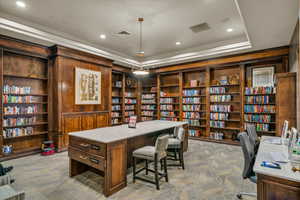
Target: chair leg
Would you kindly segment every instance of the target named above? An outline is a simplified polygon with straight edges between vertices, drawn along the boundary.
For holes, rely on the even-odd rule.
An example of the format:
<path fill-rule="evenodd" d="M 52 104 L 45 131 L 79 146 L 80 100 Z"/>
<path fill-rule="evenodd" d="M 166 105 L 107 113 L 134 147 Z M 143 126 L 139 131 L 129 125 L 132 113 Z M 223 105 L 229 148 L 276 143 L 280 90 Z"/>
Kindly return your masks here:
<path fill-rule="evenodd" d="M 157 190 L 161 189 L 159 187 L 158 169 L 158 163 L 157 156 L 155 156 L 154 163 L 155 177 L 155 181 Z"/>
<path fill-rule="evenodd" d="M 160 160 L 161 172 L 163 169 L 163 162 L 164 161 Z"/>
<path fill-rule="evenodd" d="M 164 169 L 165 177 L 165 181 L 168 182 L 168 178 L 167 165 L 167 158 L 166 156 L 163 160 L 164 164 Z"/>
<path fill-rule="evenodd" d="M 184 163 L 183 152 L 183 148 L 180 148 L 179 153 L 180 151 L 180 161 L 183 171 L 185 168 Z"/>
<path fill-rule="evenodd" d="M 145 165 L 146 171 L 146 175 L 148 175 L 148 160 L 145 160 Z"/>
<path fill-rule="evenodd" d="M 135 183 L 136 171 L 136 158 L 134 157 L 132 157 L 133 167 L 133 183 Z"/>
<path fill-rule="evenodd" d="M 177 150 L 175 148 L 174 153 L 174 159 L 177 160 Z"/>

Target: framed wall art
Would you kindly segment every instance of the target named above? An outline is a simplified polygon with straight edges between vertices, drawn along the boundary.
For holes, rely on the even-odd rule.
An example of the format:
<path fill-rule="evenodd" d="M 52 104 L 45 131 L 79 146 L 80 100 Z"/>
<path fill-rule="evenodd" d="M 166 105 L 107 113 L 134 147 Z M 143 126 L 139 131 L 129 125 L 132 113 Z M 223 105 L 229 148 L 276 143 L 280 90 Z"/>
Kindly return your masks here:
<path fill-rule="evenodd" d="M 76 67 L 75 70 L 75 104 L 79 105 L 88 104 L 101 104 L 101 72 L 97 71 L 84 69 Z"/>

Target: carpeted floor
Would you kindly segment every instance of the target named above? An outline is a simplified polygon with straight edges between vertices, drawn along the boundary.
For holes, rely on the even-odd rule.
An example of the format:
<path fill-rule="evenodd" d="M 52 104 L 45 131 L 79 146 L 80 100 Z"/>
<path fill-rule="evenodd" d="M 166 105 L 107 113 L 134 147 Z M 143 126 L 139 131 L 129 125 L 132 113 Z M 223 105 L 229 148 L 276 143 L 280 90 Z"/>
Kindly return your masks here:
<path fill-rule="evenodd" d="M 67 152 L 57 154 L 53 156 L 43 157 L 36 155 L 14 160 L 4 162 L 4 165 L 13 165 L 15 168 L 12 174 L 16 179 L 16 183 L 12 186 L 18 190 L 24 190 L 26 194 L 26 200 L 99 200 L 103 199 L 118 200 L 229 200 L 236 199 L 235 194 L 240 190 L 242 181 L 241 176 L 243 164 L 243 160 L 241 147 L 196 141 L 189 141 L 189 150 L 183 155 L 185 156 L 186 170 L 175 167 L 169 167 L 169 183 L 161 181 L 161 190 L 157 191 L 154 185 L 139 181 L 133 184 L 131 174 L 128 174 L 128 186 L 122 190 L 108 198 L 105 198 L 102 193 L 102 178 L 98 175 L 91 172 L 87 172 L 74 178 L 68 178 L 68 159 Z M 256 185 L 246 181 L 244 190 L 251 192 L 255 191 Z M 256 199 L 254 198 L 243 198 L 246 199 Z"/>

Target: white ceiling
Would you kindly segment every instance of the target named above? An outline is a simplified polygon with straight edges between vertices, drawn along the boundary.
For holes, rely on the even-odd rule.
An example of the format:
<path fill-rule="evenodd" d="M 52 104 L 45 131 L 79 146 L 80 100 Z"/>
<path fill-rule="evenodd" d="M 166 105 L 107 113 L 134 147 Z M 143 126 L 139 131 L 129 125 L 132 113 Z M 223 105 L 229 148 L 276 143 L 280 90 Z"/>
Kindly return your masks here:
<path fill-rule="evenodd" d="M 55 0 L 48 1 L 34 0 L 22 0 L 27 4 L 26 8 L 17 7 L 14 0 L 0 0 L 0 34 L 3 34 L 47 45 L 61 44 L 104 56 L 115 60 L 120 64 L 125 64 L 148 67 L 165 65 L 177 62 L 189 61 L 204 58 L 254 50 L 276 47 L 288 44 L 298 17 L 298 0 L 290 0 L 286 1 L 278 0 L 191 0 L 187 1 L 177 0 L 152 1 L 148 0 Z M 143 40 L 145 56 L 142 60 L 134 56 L 138 49 L 138 25 L 136 21 L 138 17 L 144 17 L 143 30 Z M 204 22 L 208 23 L 211 29 L 200 33 L 193 33 L 188 27 Z M 123 30 L 129 31 L 132 35 L 125 37 L 116 36 L 116 33 Z M 107 39 L 102 41 L 99 37 L 103 33 L 107 35 Z M 234 28 L 233 32 L 227 33 L 226 28 Z M 182 45 L 176 46 L 175 41 L 180 41 Z"/>

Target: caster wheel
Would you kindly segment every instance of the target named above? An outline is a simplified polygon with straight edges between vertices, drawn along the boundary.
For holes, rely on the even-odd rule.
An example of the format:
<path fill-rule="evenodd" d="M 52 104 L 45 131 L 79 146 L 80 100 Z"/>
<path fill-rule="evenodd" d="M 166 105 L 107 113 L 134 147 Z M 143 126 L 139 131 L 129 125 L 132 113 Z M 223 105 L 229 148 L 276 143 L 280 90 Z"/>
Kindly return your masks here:
<path fill-rule="evenodd" d="M 242 195 L 240 194 L 238 194 L 237 197 L 238 199 L 242 199 Z"/>

